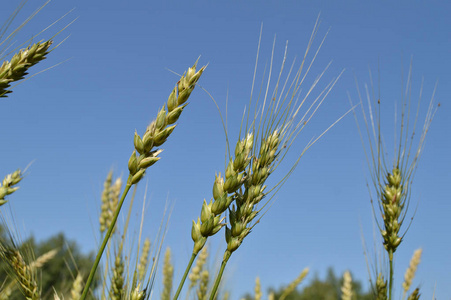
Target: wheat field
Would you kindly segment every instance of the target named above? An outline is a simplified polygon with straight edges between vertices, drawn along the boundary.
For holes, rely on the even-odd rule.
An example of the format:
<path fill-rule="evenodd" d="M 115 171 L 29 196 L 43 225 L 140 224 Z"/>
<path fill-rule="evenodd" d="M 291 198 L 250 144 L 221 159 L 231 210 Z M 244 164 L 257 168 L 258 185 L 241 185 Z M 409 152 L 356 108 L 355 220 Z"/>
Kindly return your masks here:
<path fill-rule="evenodd" d="M 0 196 L 2 223 L 0 250 L 5 277 L 0 285 L 0 299 L 153 299 L 292 299 L 329 266 L 334 266 L 342 278 L 335 294 L 341 299 L 362 299 L 356 287 L 360 280 L 371 299 L 442 299 L 451 293 L 447 284 L 449 207 L 445 193 L 449 167 L 446 113 L 447 78 L 444 44 L 437 21 L 446 17 L 438 5 L 431 8 L 435 14 L 425 16 L 420 31 L 410 30 L 423 7 L 416 3 L 400 21 L 395 17 L 402 7 L 381 8 L 360 4 L 345 4 L 345 18 L 337 19 L 331 2 L 322 13 L 313 3 L 297 14 L 298 5 L 265 4 L 257 8 L 242 4 L 180 4 L 179 8 L 141 3 L 135 6 L 113 1 L 110 8 L 80 2 L 74 11 L 63 3 L 45 2 L 43 6 L 25 2 L 6 4 L 0 36 L 1 61 L 0 82 L 3 133 Z M 20 246 L 31 234 L 38 241 L 61 231 L 80 242 L 82 252 L 94 251 L 86 269 L 78 268 L 75 250 L 64 257 L 70 276 L 49 288 L 42 285 L 51 264 L 63 252 L 58 248 L 36 253 L 30 248 Z M 371 11 L 380 11 L 387 21 L 384 26 L 372 17 Z M 262 19 L 247 18 L 252 11 Z M 429 38 L 431 47 L 419 47 Z"/>

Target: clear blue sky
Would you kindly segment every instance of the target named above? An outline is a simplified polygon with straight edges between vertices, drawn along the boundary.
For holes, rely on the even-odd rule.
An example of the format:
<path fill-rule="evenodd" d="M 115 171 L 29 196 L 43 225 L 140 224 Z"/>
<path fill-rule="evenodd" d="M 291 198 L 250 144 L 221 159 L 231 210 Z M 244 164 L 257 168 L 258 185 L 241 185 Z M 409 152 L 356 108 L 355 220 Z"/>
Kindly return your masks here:
<path fill-rule="evenodd" d="M 227 1 L 228 3 L 208 1 L 120 1 L 54 0 L 22 32 L 17 40 L 26 39 L 73 8 L 73 13 L 42 36 L 49 37 L 72 19 L 79 18 L 56 39 L 71 36 L 34 71 L 65 61 L 60 65 L 16 87 L 10 97 L 1 100 L 1 176 L 34 162 L 19 191 L 11 197 L 10 205 L 23 235 L 32 234 L 41 240 L 61 231 L 81 244 L 83 252 L 96 249 L 98 214 L 103 182 L 110 168 L 126 177 L 135 128 L 141 134 L 167 98 L 178 77 L 167 69 L 181 73 L 201 55 L 200 64 L 209 64 L 199 83 L 215 97 L 224 112 L 227 95 L 229 99 L 228 118 L 230 133 L 237 133 L 242 112 L 249 98 L 260 27 L 263 22 L 261 62 L 269 60 L 273 39 L 276 34 L 276 56 L 279 62 L 287 39 L 289 43 L 289 59 L 303 54 L 317 16 L 321 12 L 319 38 L 331 29 L 311 73 L 312 79 L 331 61 L 324 83 L 347 69 L 309 127 L 304 131 L 293 149 L 293 155 L 300 151 L 311 138 L 318 135 L 349 108 L 347 92 L 356 100 L 355 77 L 361 85 L 369 82 L 368 67 L 376 74 L 379 67 L 383 108 L 388 121 L 392 120 L 394 103 L 401 98 L 401 69 L 406 71 L 412 55 L 414 75 L 413 100 L 418 95 L 420 81 L 424 78 L 424 102 L 429 99 L 438 80 L 436 99 L 442 104 L 431 127 L 415 179 L 412 195 L 413 208 L 419 203 L 414 221 L 397 253 L 397 287 L 401 285 L 402 277 L 414 250 L 422 246 L 424 255 L 413 286 L 420 285 L 424 299 L 431 299 L 435 284 L 437 299 L 448 299 L 451 294 L 451 197 L 450 123 L 451 67 L 450 5 L 437 1 L 267 1 Z M 287 285 L 305 266 L 322 276 L 330 265 L 340 274 L 349 268 L 357 279 L 364 281 L 368 278 L 361 240 L 361 230 L 368 241 L 372 240 L 372 215 L 366 183 L 369 175 L 354 119 L 350 114 L 304 155 L 298 168 L 277 196 L 276 202 L 230 260 L 227 279 L 234 300 L 253 289 L 255 277 L 260 276 L 263 287 Z M 145 233 L 152 237 L 159 223 L 166 199 L 175 204 L 165 244 L 173 249 L 176 281 L 180 277 L 192 249 L 190 234 L 191 220 L 198 217 L 203 198 L 209 199 L 215 172 L 223 171 L 225 141 L 221 123 L 215 106 L 206 93 L 197 87 L 192 95 L 176 129 L 164 147 L 162 158 L 147 174 L 149 207 L 146 214 Z M 7 1 L 1 5 L 0 19 L 5 20 L 19 1 Z M 221 256 L 224 247 L 223 234 L 212 238 L 213 252 Z M 16 20 L 22 20 L 40 4 L 30 1 Z M 144 187 L 142 183 L 138 197 L 143 198 Z"/>

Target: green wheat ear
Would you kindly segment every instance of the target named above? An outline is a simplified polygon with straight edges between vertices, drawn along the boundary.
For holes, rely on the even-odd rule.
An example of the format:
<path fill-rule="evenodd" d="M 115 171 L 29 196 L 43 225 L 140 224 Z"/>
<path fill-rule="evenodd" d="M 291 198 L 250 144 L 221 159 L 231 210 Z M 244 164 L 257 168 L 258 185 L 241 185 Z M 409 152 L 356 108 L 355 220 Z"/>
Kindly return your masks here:
<path fill-rule="evenodd" d="M 418 140 L 416 137 L 416 127 L 419 118 L 422 93 L 422 84 L 420 90 L 420 94 L 416 110 L 411 99 L 412 91 L 412 63 L 407 80 L 405 94 L 402 95 L 401 112 L 396 112 L 395 119 L 394 146 L 391 163 L 385 156 L 390 152 L 386 145 L 382 132 L 383 124 L 381 116 L 381 106 L 387 102 L 380 98 L 376 99 L 365 85 L 367 108 L 365 108 L 358 85 L 357 89 L 367 134 L 367 142 L 364 142 L 356 115 L 356 120 L 373 182 L 373 189 L 376 200 L 371 199 L 374 218 L 381 234 L 384 248 L 387 254 L 389 262 L 388 291 L 388 300 L 393 299 L 394 265 L 394 254 L 402 242 L 410 226 L 402 228 L 407 217 L 410 204 L 411 188 L 418 163 L 424 148 L 425 140 L 436 111 L 434 104 L 435 88 L 425 115 L 423 125 Z M 412 111 L 416 111 L 413 120 L 411 120 Z M 376 283 L 382 287 L 382 283 L 378 278 Z M 396 123 L 398 115 L 400 115 L 400 123 Z M 381 295 L 378 290 L 378 297 Z M 376 213 L 378 209 L 380 214 Z"/>
<path fill-rule="evenodd" d="M 6 175 L 2 182 L 0 184 L 0 206 L 1 206 L 8 202 L 5 198 L 6 196 L 11 194 L 18 190 L 20 188 L 16 186 L 23 178 L 23 175 L 21 170 L 19 169 L 17 170 L 11 174 Z"/>
<path fill-rule="evenodd" d="M 381 273 L 379 273 L 376 281 L 376 285 L 375 294 L 377 300 L 387 300 L 387 281 L 385 280 L 384 279 Z"/>
<path fill-rule="evenodd" d="M 7 97 L 7 95 L 13 91 L 9 90 L 11 83 L 18 81 L 24 78 L 28 73 L 27 71 L 33 66 L 45 59 L 47 54 L 49 53 L 49 49 L 53 42 L 52 40 L 43 42 L 41 41 L 21 50 L 13 56 L 10 61 L 4 61 L 0 69 L 0 97 Z"/>
<path fill-rule="evenodd" d="M 21 291 L 27 300 L 40 300 L 40 293 L 36 279 L 36 268 L 31 268 L 24 260 L 22 256 L 18 250 L 4 245 L 0 245 L 0 256 L 3 261 L 7 263 L 9 271 L 12 273 L 13 277 L 16 281 Z"/>

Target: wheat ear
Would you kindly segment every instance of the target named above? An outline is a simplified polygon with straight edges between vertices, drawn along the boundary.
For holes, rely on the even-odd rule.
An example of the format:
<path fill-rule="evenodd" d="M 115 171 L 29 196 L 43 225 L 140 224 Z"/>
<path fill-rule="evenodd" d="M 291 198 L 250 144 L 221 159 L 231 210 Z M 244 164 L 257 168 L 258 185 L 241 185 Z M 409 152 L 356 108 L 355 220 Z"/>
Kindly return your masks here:
<path fill-rule="evenodd" d="M 271 59 L 268 77 L 261 103 L 252 103 L 252 94 L 247 112 L 246 123 L 242 123 L 240 135 L 251 136 L 253 143 L 250 162 L 246 168 L 246 173 L 243 184 L 244 188 L 238 189 L 233 195 L 235 203 L 229 206 L 229 225 L 225 227 L 225 233 L 227 248 L 213 287 L 213 291 L 217 290 L 226 265 L 233 252 L 239 248 L 245 238 L 259 221 L 256 217 L 290 176 L 297 166 L 304 153 L 320 138 L 342 118 L 340 118 L 302 150 L 287 172 L 281 176 L 280 180 L 271 187 L 266 189 L 265 183 L 269 175 L 273 173 L 283 161 L 296 138 L 309 122 L 321 105 L 337 81 L 340 76 L 331 81 L 310 104 L 306 104 L 307 98 L 315 88 L 320 79 L 324 74 L 327 68 L 321 73 L 308 90 L 305 96 L 301 96 L 301 87 L 310 67 L 303 73 L 303 67 L 318 29 L 316 23 L 304 57 L 299 68 L 293 78 L 290 78 L 291 68 L 284 83 L 281 79 L 286 61 L 286 49 L 278 77 L 275 83 L 274 91 L 270 94 L 269 87 L 274 84 L 270 81 L 273 64 L 273 56 Z M 267 197 L 263 207 L 258 207 L 263 197 Z M 254 116 L 250 117 L 250 110 L 254 110 Z M 211 300 L 215 297 L 214 291 L 210 296 Z M 305 105 L 309 106 L 304 111 Z"/>
<path fill-rule="evenodd" d="M 422 253 L 422 249 L 421 248 L 417 250 L 416 250 L 411 258 L 409 266 L 404 276 L 404 281 L 402 285 L 404 290 L 403 294 L 403 298 L 404 300 L 406 294 L 409 290 L 411 286 L 413 280 L 415 276 L 415 273 L 420 263 L 420 261 Z"/>
<path fill-rule="evenodd" d="M 230 159 L 225 172 L 225 181 L 220 172 L 215 176 L 215 180 L 213 184 L 213 199 L 207 204 L 205 198 L 201 209 L 201 213 L 196 222 L 193 220 L 192 225 L 191 236 L 194 243 L 192 255 L 173 299 L 177 299 L 180 293 L 190 269 L 199 252 L 203 249 L 208 237 L 216 234 L 225 224 L 222 222 L 226 219 L 222 215 L 234 200 L 233 194 L 244 184 L 246 178 L 246 174 L 245 170 L 248 166 L 251 160 L 251 154 L 253 143 L 253 134 L 251 133 L 244 138 L 238 141 L 235 148 L 235 155 L 233 159 Z"/>
<path fill-rule="evenodd" d="M 83 288 L 83 278 L 82 274 L 78 273 L 72 285 L 70 292 L 70 299 L 73 300 L 77 300 L 80 298 Z"/>
<path fill-rule="evenodd" d="M 56 248 L 45 253 L 32 262 L 27 266 L 30 272 L 34 272 L 35 269 L 40 268 L 46 263 L 50 260 L 56 255 L 58 251 L 57 252 Z M 11 294 L 17 287 L 15 280 L 13 280 L 4 286 L 0 292 L 0 300 L 8 300 L 11 295 Z"/>
<path fill-rule="evenodd" d="M 149 263 L 149 257 L 150 253 L 151 243 L 149 238 L 146 238 L 144 242 L 139 262 L 138 267 L 138 279 L 140 282 L 144 280 L 144 277 L 147 271 Z"/>
<path fill-rule="evenodd" d="M 419 300 L 420 298 L 419 288 L 416 288 L 412 293 L 407 299 L 410 300 Z"/>
<path fill-rule="evenodd" d="M 16 185 L 23 179 L 23 175 L 20 169 L 17 170 L 11 174 L 6 175 L 1 184 L 0 185 L 0 206 L 1 206 L 8 202 L 5 200 L 5 196 L 9 195 L 13 193 L 19 189 L 20 188 L 14 185 Z"/>
<path fill-rule="evenodd" d="M 376 299 L 379 300 L 387 300 L 387 281 L 385 280 L 384 279 L 381 273 L 379 273 L 376 282 L 376 289 L 375 287 Z"/>
<path fill-rule="evenodd" d="M 257 300 L 261 300 L 262 296 L 261 285 L 260 278 L 258 277 L 256 277 L 254 291 L 254 299 Z"/>
<path fill-rule="evenodd" d="M 173 266 L 171 262 L 171 252 L 170 248 L 167 248 L 165 254 L 163 264 L 163 291 L 161 296 L 161 300 L 169 300 L 171 299 L 171 295 L 173 282 L 173 274 L 174 270 Z"/>
<path fill-rule="evenodd" d="M 100 227 L 100 232 L 103 233 L 109 226 L 111 221 L 110 210 L 110 195 L 112 183 L 113 172 L 111 171 L 110 171 L 107 176 L 104 183 L 104 188 L 102 192 L 101 199 L 101 210 L 99 219 Z"/>
<path fill-rule="evenodd" d="M 104 237 L 89 275 L 80 300 L 85 300 L 104 251 L 112 233 L 124 201 L 132 185 L 137 184 L 144 176 L 146 169 L 155 163 L 161 158 L 157 156 L 163 151 L 160 149 L 155 150 L 154 147 L 158 147 L 163 144 L 175 128 L 175 125 L 170 126 L 177 121 L 184 108 L 189 97 L 206 67 L 205 66 L 196 72 L 197 61 L 187 72 L 182 75 L 176 86 L 172 91 L 165 106 L 159 112 L 156 119 L 147 128 L 142 138 L 135 132 L 134 141 L 134 145 L 135 149 L 132 153 L 128 162 L 129 175 L 120 199 L 107 232 Z"/>
<path fill-rule="evenodd" d="M 7 262 L 13 272 L 21 290 L 27 300 L 40 300 L 40 295 L 38 286 L 35 280 L 35 274 L 34 272 L 35 268 L 31 268 L 26 264 L 18 250 L 6 248 L 2 246 L 0 249 L 0 257 L 2 257 L 5 262 Z"/>
<path fill-rule="evenodd" d="M 343 284 L 341 288 L 342 295 L 341 298 L 343 300 L 352 300 L 353 295 L 352 286 L 352 279 L 351 275 L 349 271 L 346 271 L 343 275 Z"/>
<path fill-rule="evenodd" d="M 61 299 L 57 293 L 55 290 L 53 296 L 54 296 L 54 300 L 61 300 Z"/>
<path fill-rule="evenodd" d="M 434 100 L 435 88 L 430 101 L 416 148 L 415 146 L 416 127 L 419 117 L 422 92 L 422 85 L 414 119 L 411 122 L 411 111 L 415 111 L 411 101 L 412 87 L 412 65 L 411 63 L 407 80 L 406 88 L 401 103 L 400 124 L 395 124 L 393 162 L 387 163 L 386 154 L 387 150 L 382 133 L 381 114 L 381 106 L 384 101 L 370 96 L 371 92 L 366 88 L 368 107 L 368 118 L 367 118 L 360 91 L 357 87 L 364 119 L 368 136 L 368 146 L 362 141 L 370 170 L 377 199 L 376 204 L 371 199 L 374 217 L 383 239 L 383 245 L 388 255 L 389 261 L 388 300 L 393 300 L 394 264 L 394 254 L 401 243 L 409 227 L 400 232 L 406 218 L 410 202 L 410 193 L 413 180 L 425 143 L 425 139 L 437 109 L 434 109 Z M 378 207 L 382 221 L 376 214 L 375 204 Z M 398 112 L 395 116 L 395 122 Z"/>
<path fill-rule="evenodd" d="M 146 296 L 146 291 L 140 289 L 140 285 L 138 283 L 138 286 L 132 290 L 130 296 L 130 300 L 143 300 L 145 299 L 147 295 Z"/>
<path fill-rule="evenodd" d="M 283 292 L 279 298 L 279 300 L 283 300 L 287 298 L 288 295 L 290 294 L 300 285 L 307 275 L 309 271 L 309 268 L 305 268 L 296 279 L 287 286 L 283 291 Z"/>
<path fill-rule="evenodd" d="M 123 299 L 124 293 L 124 262 L 122 258 L 122 254 L 119 250 L 118 253 L 115 258 L 115 261 L 114 266 L 112 271 L 113 275 L 111 281 L 111 289 L 110 296 L 112 300 L 119 300 Z"/>
<path fill-rule="evenodd" d="M 40 256 L 35 260 L 29 264 L 29 268 L 40 268 L 49 261 L 55 257 L 55 256 L 58 252 L 58 250 L 54 249 L 47 252 Z"/>
<path fill-rule="evenodd" d="M 50 39 L 49 41 L 36 43 L 26 48 L 22 49 L 11 58 L 11 61 L 4 61 L 0 69 L 0 97 L 7 97 L 7 95 L 13 91 L 9 90 L 10 84 L 16 81 L 23 79 L 27 74 L 28 69 L 35 65 L 44 59 L 49 52 L 49 48 L 53 43 Z"/>
<path fill-rule="evenodd" d="M 197 299 L 200 300 L 206 300 L 208 297 L 208 286 L 210 279 L 210 274 L 208 270 L 204 269 L 200 274 L 199 286 L 197 290 Z"/>

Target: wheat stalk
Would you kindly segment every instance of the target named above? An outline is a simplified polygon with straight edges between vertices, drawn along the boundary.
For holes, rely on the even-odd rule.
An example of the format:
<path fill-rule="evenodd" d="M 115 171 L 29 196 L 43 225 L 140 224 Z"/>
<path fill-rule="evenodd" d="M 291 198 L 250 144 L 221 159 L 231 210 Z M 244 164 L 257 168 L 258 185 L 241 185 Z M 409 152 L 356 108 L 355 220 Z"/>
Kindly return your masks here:
<path fill-rule="evenodd" d="M 208 256 L 208 249 L 207 247 L 203 247 L 196 261 L 196 264 L 192 269 L 188 277 L 190 281 L 190 284 L 188 290 L 188 296 L 191 289 L 196 286 L 198 282 L 201 277 L 201 273 L 203 270 L 207 260 Z"/>

